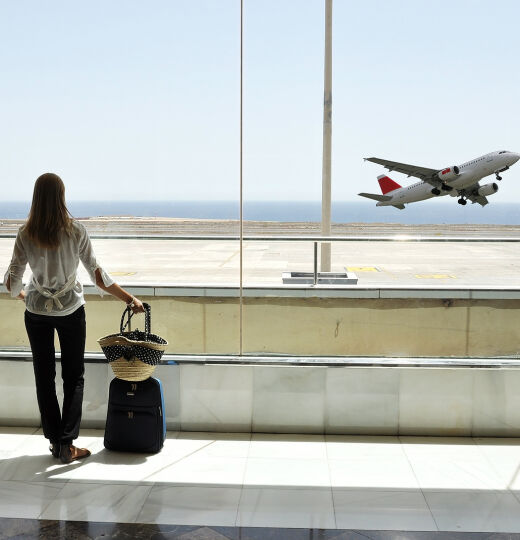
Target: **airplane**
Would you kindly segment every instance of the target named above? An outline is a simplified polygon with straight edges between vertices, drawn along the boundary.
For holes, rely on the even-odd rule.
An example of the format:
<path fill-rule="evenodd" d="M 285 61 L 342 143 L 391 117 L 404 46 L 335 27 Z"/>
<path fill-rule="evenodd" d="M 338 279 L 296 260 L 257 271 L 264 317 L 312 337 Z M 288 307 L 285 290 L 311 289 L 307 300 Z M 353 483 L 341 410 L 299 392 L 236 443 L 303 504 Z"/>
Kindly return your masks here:
<path fill-rule="evenodd" d="M 377 177 L 383 194 L 361 193 L 357 195 L 378 201 L 376 206 L 392 206 L 399 209 L 404 209 L 406 204 L 449 194 L 454 197 L 459 196 L 458 203 L 466 206 L 467 200 L 485 206 L 489 202 L 486 197 L 498 192 L 498 186 L 495 182 L 482 185 L 478 182 L 483 178 L 494 174 L 498 182 L 501 178 L 500 173 L 506 171 L 520 159 L 520 154 L 503 150 L 486 154 L 457 166 L 453 166 L 442 169 L 433 169 L 406 164 L 373 157 L 364 160 L 382 165 L 390 171 L 394 171 L 418 178 L 421 180 L 409 186 L 403 187 L 386 175 L 381 175 Z"/>

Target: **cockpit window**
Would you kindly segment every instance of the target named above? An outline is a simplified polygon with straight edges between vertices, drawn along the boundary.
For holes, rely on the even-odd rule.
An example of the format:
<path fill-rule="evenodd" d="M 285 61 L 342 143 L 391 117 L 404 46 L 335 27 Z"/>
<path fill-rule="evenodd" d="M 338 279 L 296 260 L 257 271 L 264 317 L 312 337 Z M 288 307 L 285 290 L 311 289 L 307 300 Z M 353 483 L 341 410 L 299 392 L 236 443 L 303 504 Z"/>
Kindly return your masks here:
<path fill-rule="evenodd" d="M 503 154 L 508 152 L 504 150 L 503 151 L 499 151 L 499 154 Z"/>

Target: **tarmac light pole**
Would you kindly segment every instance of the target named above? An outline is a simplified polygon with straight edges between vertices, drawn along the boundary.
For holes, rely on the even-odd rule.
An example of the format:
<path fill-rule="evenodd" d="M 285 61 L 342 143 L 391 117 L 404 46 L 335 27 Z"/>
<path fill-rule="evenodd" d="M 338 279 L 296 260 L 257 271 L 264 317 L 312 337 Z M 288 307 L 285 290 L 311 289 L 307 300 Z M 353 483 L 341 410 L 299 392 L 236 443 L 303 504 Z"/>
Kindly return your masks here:
<path fill-rule="evenodd" d="M 322 176 L 322 223 L 321 232 L 322 236 L 331 236 L 331 148 L 332 114 L 332 92 L 331 88 L 332 84 L 332 0 L 325 0 L 325 51 L 324 74 L 324 100 L 323 123 L 323 153 Z M 331 272 L 331 246 L 330 242 L 325 242 L 321 244 L 321 272 Z"/>

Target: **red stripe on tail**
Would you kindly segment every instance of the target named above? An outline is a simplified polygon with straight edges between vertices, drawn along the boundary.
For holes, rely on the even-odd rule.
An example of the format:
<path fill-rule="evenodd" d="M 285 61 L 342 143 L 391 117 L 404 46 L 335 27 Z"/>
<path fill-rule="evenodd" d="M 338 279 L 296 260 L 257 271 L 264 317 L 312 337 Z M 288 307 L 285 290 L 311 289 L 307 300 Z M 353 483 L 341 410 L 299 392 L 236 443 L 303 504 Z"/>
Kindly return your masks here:
<path fill-rule="evenodd" d="M 386 175 L 383 175 L 377 178 L 383 195 L 387 194 L 387 193 L 395 190 L 401 188 L 401 186 Z"/>

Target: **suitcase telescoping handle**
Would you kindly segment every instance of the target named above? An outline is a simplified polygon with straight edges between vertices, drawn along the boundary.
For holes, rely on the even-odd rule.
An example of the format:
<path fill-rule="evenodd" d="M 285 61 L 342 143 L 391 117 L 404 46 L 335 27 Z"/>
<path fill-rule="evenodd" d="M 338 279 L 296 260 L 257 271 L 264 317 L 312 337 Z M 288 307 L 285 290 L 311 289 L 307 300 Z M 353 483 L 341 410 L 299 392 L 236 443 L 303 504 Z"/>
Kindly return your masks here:
<path fill-rule="evenodd" d="M 120 333 L 123 333 L 125 329 L 130 323 L 130 321 L 134 314 L 131 308 L 127 306 L 124 311 L 122 315 L 120 326 Z M 142 303 L 145 310 L 145 333 L 151 333 L 151 306 L 147 303 Z M 125 315 L 128 319 L 125 324 Z M 129 326 L 129 331 L 131 328 Z"/>

